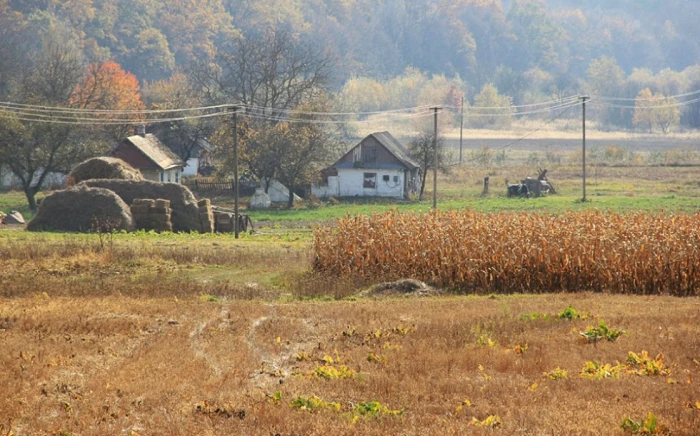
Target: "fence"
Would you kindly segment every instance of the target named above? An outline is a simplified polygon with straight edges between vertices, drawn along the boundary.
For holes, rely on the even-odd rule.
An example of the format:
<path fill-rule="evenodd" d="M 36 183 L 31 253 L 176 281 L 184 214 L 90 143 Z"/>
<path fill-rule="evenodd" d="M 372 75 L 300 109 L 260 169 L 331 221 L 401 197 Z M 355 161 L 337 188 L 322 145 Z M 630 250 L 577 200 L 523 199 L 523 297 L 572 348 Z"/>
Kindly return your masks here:
<path fill-rule="evenodd" d="M 200 178 L 196 179 L 184 179 L 182 184 L 186 186 L 191 190 L 198 193 L 211 196 L 216 195 L 234 195 L 235 191 L 235 183 L 233 179 L 219 180 L 203 179 Z M 251 196 L 255 191 L 255 186 L 248 183 L 241 182 L 239 194 L 242 196 Z"/>

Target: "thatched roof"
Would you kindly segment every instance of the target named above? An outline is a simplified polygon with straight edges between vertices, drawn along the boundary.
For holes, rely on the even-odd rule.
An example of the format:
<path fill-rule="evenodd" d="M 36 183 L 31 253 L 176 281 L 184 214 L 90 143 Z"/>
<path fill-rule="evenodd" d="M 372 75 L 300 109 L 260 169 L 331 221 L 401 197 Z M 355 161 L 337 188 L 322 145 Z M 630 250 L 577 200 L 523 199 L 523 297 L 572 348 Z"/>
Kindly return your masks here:
<path fill-rule="evenodd" d="M 43 199 L 36 216 L 27 224 L 27 230 L 35 231 L 48 230 L 57 230 L 86 232 L 90 231 L 133 230 L 133 220 L 129 208 L 120 197 L 110 190 L 83 186 L 79 186 L 65 190 L 57 191 Z"/>
<path fill-rule="evenodd" d="M 154 134 L 147 134 L 143 136 L 137 135 L 129 137 L 125 140 L 127 141 L 139 150 L 163 171 L 177 167 L 181 167 L 184 165 L 181 159 L 158 139 Z"/>
<path fill-rule="evenodd" d="M 73 169 L 68 176 L 72 183 L 76 184 L 85 180 L 96 179 L 144 180 L 140 172 L 121 159 L 112 157 L 96 157 L 82 162 Z"/>

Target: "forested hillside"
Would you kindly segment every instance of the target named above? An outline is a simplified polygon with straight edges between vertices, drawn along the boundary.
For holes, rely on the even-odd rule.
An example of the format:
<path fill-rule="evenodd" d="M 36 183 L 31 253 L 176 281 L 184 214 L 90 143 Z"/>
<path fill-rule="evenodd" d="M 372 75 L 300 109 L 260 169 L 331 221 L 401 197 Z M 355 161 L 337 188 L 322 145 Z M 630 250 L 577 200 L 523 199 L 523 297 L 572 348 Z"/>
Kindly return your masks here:
<path fill-rule="evenodd" d="M 385 79 L 398 76 L 410 65 L 424 72 L 460 76 L 477 87 L 493 79 L 501 67 L 520 74 L 537 67 L 551 74 L 584 77 L 591 61 L 604 55 L 615 59 L 626 74 L 637 68 L 682 70 L 696 62 L 700 54 L 700 40 L 696 37 L 697 21 L 700 16 L 700 3 L 690 0 L 344 0 L 171 0 L 166 2 L 148 0 L 0 0 L 0 10 L 6 30 L 45 29 L 49 21 L 56 21 L 69 28 L 91 61 L 113 59 L 140 79 L 150 81 L 169 77 L 174 71 L 186 69 L 194 59 L 213 58 L 218 48 L 237 35 L 247 35 L 273 27 L 282 28 L 332 52 L 336 59 L 336 85 L 353 75 Z"/>
<path fill-rule="evenodd" d="M 700 43 L 695 32 L 700 14 L 700 2 L 688 0 L 103 0 L 0 0 L 0 120 L 0 164 L 21 179 L 29 199 L 33 196 L 37 179 L 49 170 L 64 171 L 83 158 L 103 153 L 142 121 L 173 139 L 173 148 L 186 160 L 201 137 L 218 144 L 231 144 L 231 131 L 217 114 L 180 112 L 188 108 L 239 105 L 249 111 L 239 127 L 244 149 L 241 162 L 258 178 L 289 176 L 288 186 L 309 178 L 312 171 L 307 167 L 282 168 L 282 163 L 306 162 L 312 154 L 320 166 L 332 153 L 319 153 L 315 146 L 332 143 L 328 136 L 351 138 L 353 130 L 327 113 L 345 113 L 345 121 L 364 118 L 356 113 L 441 105 L 446 109 L 441 121 L 458 124 L 456 115 L 463 101 L 469 112 L 467 125 L 477 128 L 505 128 L 516 118 L 537 117 L 547 120 L 574 115 L 580 93 L 592 96 L 591 118 L 602 128 L 662 132 L 700 128 Z M 279 123 L 321 112 L 326 116 L 304 128 Z M 529 106 L 532 102 L 549 102 L 547 107 Z M 297 146 L 303 143 L 309 147 L 302 152 Z M 222 147 L 222 161 L 229 159 Z"/>

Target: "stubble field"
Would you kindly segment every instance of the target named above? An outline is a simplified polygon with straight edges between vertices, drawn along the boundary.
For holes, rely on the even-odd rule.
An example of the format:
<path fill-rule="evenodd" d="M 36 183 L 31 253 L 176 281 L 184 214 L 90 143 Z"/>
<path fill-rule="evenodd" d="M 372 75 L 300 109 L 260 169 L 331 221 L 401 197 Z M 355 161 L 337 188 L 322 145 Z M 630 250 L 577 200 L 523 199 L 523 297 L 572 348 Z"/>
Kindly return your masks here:
<path fill-rule="evenodd" d="M 440 434 L 607 435 L 652 432 L 694 436 L 700 426 L 700 298 L 611 293 L 607 290 L 531 295 L 507 295 L 484 289 L 440 289 L 440 295 L 367 297 L 361 292 L 382 276 L 313 274 L 312 227 L 352 214 L 426 212 L 431 202 L 365 202 L 345 199 L 338 204 L 307 204 L 288 211 L 252 212 L 259 233 L 236 240 L 227 235 L 115 234 L 29 234 L 17 228 L 0 230 L 0 434 L 102 435 L 197 434 Z M 597 217 L 608 212 L 696 216 L 700 208 L 696 167 L 606 161 L 589 169 L 588 202 L 580 203 L 581 173 L 575 163 L 545 164 L 559 195 L 530 200 L 505 198 L 504 181 L 537 174 L 527 146 L 508 155 L 517 163 L 480 167 L 473 162 L 439 178 L 439 208 L 449 211 L 528 213 L 527 221 L 539 222 L 542 216 L 581 212 Z M 23 198 L 17 193 L 1 195 L 2 208 L 16 208 Z M 493 180 L 489 196 L 480 195 L 485 175 Z M 471 148 L 470 160 L 484 149 Z"/>

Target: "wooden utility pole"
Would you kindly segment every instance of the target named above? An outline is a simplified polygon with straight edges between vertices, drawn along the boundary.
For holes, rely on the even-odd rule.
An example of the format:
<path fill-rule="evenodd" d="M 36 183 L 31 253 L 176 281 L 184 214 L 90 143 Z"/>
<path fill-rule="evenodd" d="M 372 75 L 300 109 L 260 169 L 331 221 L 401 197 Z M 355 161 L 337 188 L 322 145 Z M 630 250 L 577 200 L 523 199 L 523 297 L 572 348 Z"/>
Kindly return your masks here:
<path fill-rule="evenodd" d="M 582 155 L 583 183 L 583 194 L 582 201 L 585 202 L 586 200 L 586 101 L 591 98 L 588 96 L 581 96 L 582 104 Z"/>
<path fill-rule="evenodd" d="M 459 163 L 460 167 L 462 165 L 463 151 L 463 133 L 464 111 L 464 97 L 462 94 L 461 101 L 461 105 L 460 126 L 460 141 L 459 146 L 460 144 L 459 153 Z"/>
<path fill-rule="evenodd" d="M 437 182 L 438 160 L 438 149 L 437 145 L 438 125 L 438 107 L 434 107 L 434 128 L 433 145 L 434 149 L 433 170 L 433 208 L 437 210 Z"/>
<path fill-rule="evenodd" d="M 238 108 L 234 106 L 233 109 L 233 132 L 234 172 L 234 182 L 235 186 L 234 195 L 235 200 L 234 205 L 234 217 L 235 221 L 234 226 L 235 238 L 239 239 L 239 168 L 238 149 L 237 126 L 237 114 Z"/>

